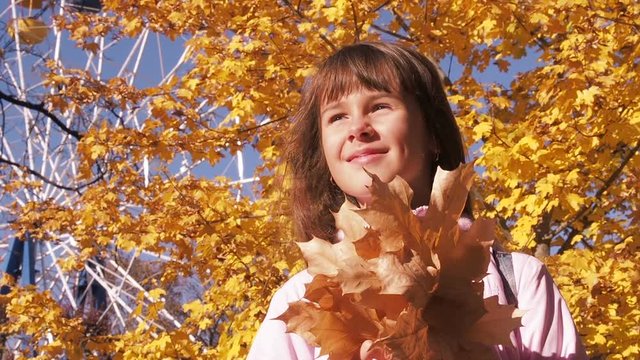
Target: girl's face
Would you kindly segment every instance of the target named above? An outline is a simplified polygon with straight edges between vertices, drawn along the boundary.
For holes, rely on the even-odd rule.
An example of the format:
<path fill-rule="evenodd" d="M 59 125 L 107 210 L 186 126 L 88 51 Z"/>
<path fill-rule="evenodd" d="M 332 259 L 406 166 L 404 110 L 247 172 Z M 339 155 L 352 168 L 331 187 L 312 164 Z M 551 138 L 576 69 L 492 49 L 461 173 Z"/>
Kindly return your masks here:
<path fill-rule="evenodd" d="M 428 202 L 430 158 L 427 131 L 419 107 L 411 96 L 403 96 L 399 94 L 373 90 L 362 89 L 353 92 L 336 101 L 321 105 L 320 123 L 322 146 L 330 172 L 335 182 L 345 193 L 355 197 L 362 204 L 370 203 L 370 194 L 367 188 L 371 183 L 371 179 L 362 168 L 378 176 L 384 182 L 390 182 L 397 174 L 408 182 L 414 192 L 414 205 Z"/>

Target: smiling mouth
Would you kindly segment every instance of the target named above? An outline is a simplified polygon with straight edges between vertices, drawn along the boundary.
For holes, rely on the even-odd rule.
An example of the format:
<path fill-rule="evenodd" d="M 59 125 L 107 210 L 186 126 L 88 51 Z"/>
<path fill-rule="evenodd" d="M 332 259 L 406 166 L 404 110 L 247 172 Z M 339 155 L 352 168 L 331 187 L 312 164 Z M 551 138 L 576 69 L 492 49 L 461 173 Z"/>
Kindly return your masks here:
<path fill-rule="evenodd" d="M 364 152 L 355 154 L 351 156 L 347 159 L 347 162 L 352 163 L 363 165 L 376 161 L 383 157 L 386 153 L 386 151 L 366 151 Z"/>

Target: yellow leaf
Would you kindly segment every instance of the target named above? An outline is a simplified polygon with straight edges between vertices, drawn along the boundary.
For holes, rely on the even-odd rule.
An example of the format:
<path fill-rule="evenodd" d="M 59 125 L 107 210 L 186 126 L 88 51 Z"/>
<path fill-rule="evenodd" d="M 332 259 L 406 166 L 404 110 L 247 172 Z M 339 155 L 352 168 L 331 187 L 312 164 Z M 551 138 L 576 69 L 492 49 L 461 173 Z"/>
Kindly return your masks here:
<path fill-rule="evenodd" d="M 576 104 L 579 105 L 592 105 L 594 101 L 596 94 L 597 96 L 600 92 L 600 88 L 596 86 L 591 86 L 591 87 L 585 90 L 579 90 L 577 93 Z"/>
<path fill-rule="evenodd" d="M 566 200 L 570 206 L 574 211 L 577 211 L 581 208 L 584 203 L 584 198 L 577 194 L 573 193 L 569 193 L 567 194 L 566 195 Z"/>

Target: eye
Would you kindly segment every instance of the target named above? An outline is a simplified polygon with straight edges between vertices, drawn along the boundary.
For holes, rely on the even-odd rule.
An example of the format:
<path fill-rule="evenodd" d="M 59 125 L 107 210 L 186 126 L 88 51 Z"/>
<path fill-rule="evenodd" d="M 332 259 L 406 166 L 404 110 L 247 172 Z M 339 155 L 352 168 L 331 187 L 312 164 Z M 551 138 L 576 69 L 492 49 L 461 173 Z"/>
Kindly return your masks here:
<path fill-rule="evenodd" d="M 372 110 L 373 112 L 385 109 L 389 109 L 391 108 L 390 105 L 389 105 L 385 103 L 379 103 L 374 105 Z"/>
<path fill-rule="evenodd" d="M 345 115 L 346 114 L 340 113 L 338 114 L 337 114 L 330 116 L 328 121 L 329 123 L 330 124 L 343 119 Z"/>

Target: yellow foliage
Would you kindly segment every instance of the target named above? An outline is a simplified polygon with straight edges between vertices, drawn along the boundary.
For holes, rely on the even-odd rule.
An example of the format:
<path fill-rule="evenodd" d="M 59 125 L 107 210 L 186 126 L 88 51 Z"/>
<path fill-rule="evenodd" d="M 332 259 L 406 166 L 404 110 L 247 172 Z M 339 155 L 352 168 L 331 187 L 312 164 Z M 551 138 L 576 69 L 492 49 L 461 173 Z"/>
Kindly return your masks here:
<path fill-rule="evenodd" d="M 586 345 L 593 354 L 611 354 L 611 359 L 628 359 L 640 356 L 637 340 L 640 336 L 640 307 L 638 307 L 638 287 L 640 283 L 640 255 L 638 238 L 629 238 L 617 245 L 607 244 L 593 250 L 570 250 L 559 256 L 550 258 L 548 264 L 564 297 L 573 313 L 574 319 Z"/>
<path fill-rule="evenodd" d="M 172 258 L 144 283 L 150 294 L 136 288 L 127 327 L 107 337 L 82 333 L 82 320 L 67 317 L 49 295 L 19 288 L 1 299 L 12 319 L 1 326 L 7 334 L 28 333 L 46 358 L 92 349 L 121 358 L 241 358 L 246 355 L 255 332 L 265 314 L 272 292 L 304 265 L 294 245 L 286 200 L 289 181 L 282 161 L 285 133 L 306 77 L 315 72 L 315 65 L 337 47 L 359 41 L 398 41 L 415 47 L 440 63 L 450 82 L 450 101 L 481 175 L 476 188 L 478 213 L 497 218 L 510 248 L 526 251 L 551 247 L 548 262 L 570 305 L 589 352 L 622 359 L 638 357 L 638 258 L 640 178 L 640 127 L 638 22 L 640 7 L 632 0 L 492 2 L 457 0 L 435 1 L 294 1 L 104 0 L 102 14 L 77 12 L 52 18 L 52 25 L 78 47 L 99 54 L 99 38 L 133 40 L 147 30 L 167 39 L 186 39 L 185 69 L 155 87 L 139 88 L 123 76 L 98 78 L 83 68 L 67 68 L 50 58 L 33 61 L 44 65 L 43 87 L 27 95 L 81 134 L 77 139 L 62 131 L 54 136 L 71 138 L 62 152 L 68 152 L 75 184 L 88 184 L 64 201 L 48 195 L 49 184 L 26 173 L 24 168 L 0 162 L 1 195 L 9 199 L 22 191 L 29 199 L 1 205 L 16 235 L 29 234 L 54 245 L 63 234 L 73 237 L 79 256 L 59 261 L 65 271 L 75 272 L 85 261 L 100 254 L 116 261 L 122 252 L 140 255 L 149 252 Z M 254 174 L 260 177 L 251 194 L 224 177 L 176 175 L 182 156 L 214 168 L 246 146 L 258 151 L 261 162 Z M 191 275 L 205 286 L 199 300 L 190 299 L 171 309 L 171 285 Z M 122 113 L 135 113 L 141 126 L 119 121 Z M 41 117 L 34 122 L 34 137 L 48 132 Z M 160 321 L 165 311 L 172 311 L 182 325 Z M 459 74 L 448 69 L 450 61 L 462 64 Z M 112 116 L 92 118 L 94 108 Z M 536 65 L 519 69 L 522 58 Z M 24 27 L 16 22 L 22 43 Z M 41 41 L 43 34 L 40 26 L 35 33 Z M 144 164 L 152 170 L 145 179 Z M 215 342 L 201 334 L 215 334 Z M 3 84 L 15 81 L 2 75 Z M 53 340 L 41 342 L 50 333 Z"/>
<path fill-rule="evenodd" d="M 83 353 L 82 344 L 84 337 L 82 320 L 70 316 L 47 293 L 39 293 L 32 287 L 25 288 L 15 287 L 6 295 L 0 295 L 0 305 L 3 309 L 3 316 L 5 320 L 0 325 L 0 331 L 4 336 L 27 335 L 33 339 L 31 345 L 35 353 L 38 354 L 37 359 L 48 359 L 58 357 L 65 353 L 71 357 L 81 358 Z M 26 347 L 23 356 L 31 356 Z M 47 342 L 43 340 L 48 338 L 55 340 Z"/>
<path fill-rule="evenodd" d="M 16 34 L 16 28 L 17 30 L 17 35 L 22 42 L 28 45 L 35 45 L 40 43 L 45 39 L 48 34 L 48 28 L 41 20 L 29 18 L 19 18 L 11 21 L 6 25 L 8 34 L 13 38 Z"/>

